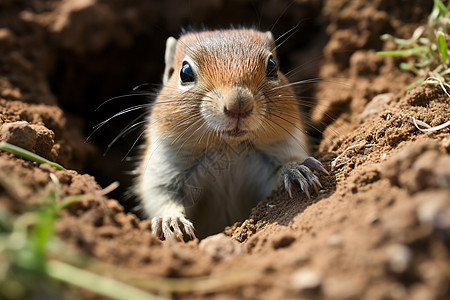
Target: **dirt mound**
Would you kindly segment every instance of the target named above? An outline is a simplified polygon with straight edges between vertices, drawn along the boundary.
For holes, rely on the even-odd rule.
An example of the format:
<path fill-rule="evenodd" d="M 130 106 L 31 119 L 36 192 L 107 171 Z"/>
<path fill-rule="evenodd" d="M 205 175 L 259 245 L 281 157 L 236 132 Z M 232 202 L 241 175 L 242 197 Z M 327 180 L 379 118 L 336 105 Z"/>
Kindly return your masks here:
<path fill-rule="evenodd" d="M 398 59 L 378 57 L 374 51 L 393 47 L 381 43 L 379 36 L 384 32 L 408 38 L 419 23 L 425 21 L 432 4 L 425 0 L 414 5 L 382 1 L 315 1 L 213 2 L 191 1 L 187 4 L 136 0 L 126 4 L 121 1 L 30 1 L 23 5 L 11 0 L 0 3 L 0 139 L 20 146 L 72 169 L 65 171 L 23 160 L 0 151 L 0 204 L 18 215 L 40 203 L 54 182 L 53 173 L 61 185 L 61 197 L 84 194 L 86 199 L 63 210 L 56 227 L 58 237 L 69 247 L 116 268 L 111 275 L 126 280 L 127 274 L 173 278 L 208 276 L 219 279 L 219 284 L 194 287 L 184 292 L 164 294 L 175 298 L 254 299 L 446 299 L 450 298 L 450 128 L 423 133 L 414 126 L 412 118 L 434 126 L 450 120 L 450 101 L 439 86 L 420 86 L 406 93 L 405 88 L 415 78 L 397 69 Z M 132 204 L 119 193 L 112 195 L 121 201 L 106 198 L 94 175 L 103 187 L 117 179 L 126 187 L 131 178 L 125 172 L 133 167 L 121 161 L 141 131 L 121 141 L 105 158 L 100 155 L 111 140 L 137 115 L 113 120 L 92 136 L 92 143 L 85 141 L 91 127 L 124 108 L 147 103 L 141 98 L 119 98 L 108 102 L 95 113 L 95 108 L 109 98 L 126 93 L 142 82 L 160 83 L 165 40 L 168 35 L 176 35 L 180 27 L 226 27 L 230 24 L 258 25 L 262 30 L 273 29 L 275 36 L 280 36 L 299 23 L 298 27 L 279 50 L 283 70 L 294 81 L 320 76 L 321 82 L 312 87 L 301 86 L 302 104 L 309 115 L 305 120 L 318 157 L 330 172 L 329 176 L 319 175 L 323 188 L 310 200 L 298 191 L 292 200 L 283 189 L 276 190 L 267 201 L 256 206 L 247 220 L 224 229 L 225 234 L 186 244 L 159 240 L 151 234 L 149 221 L 140 219 L 128 210 Z M 82 298 L 96 297 L 76 289 L 75 295 Z"/>

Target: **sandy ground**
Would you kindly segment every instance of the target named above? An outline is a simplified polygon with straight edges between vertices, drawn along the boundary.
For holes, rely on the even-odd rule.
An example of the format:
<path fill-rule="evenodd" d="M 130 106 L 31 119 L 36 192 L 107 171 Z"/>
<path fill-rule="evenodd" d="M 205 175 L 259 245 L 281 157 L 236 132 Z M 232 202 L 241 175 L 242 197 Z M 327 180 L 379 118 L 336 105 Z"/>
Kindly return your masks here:
<path fill-rule="evenodd" d="M 113 267 L 115 276 L 127 278 L 127 274 L 181 278 L 210 275 L 219 278 L 221 284 L 187 292 L 163 293 L 168 297 L 190 299 L 450 299 L 450 128 L 424 134 L 412 124 L 412 117 L 434 126 L 450 121 L 450 100 L 438 86 L 420 86 L 406 93 L 405 87 L 414 81 L 413 76 L 397 69 L 398 59 L 376 57 L 375 51 L 392 47 L 381 42 L 379 36 L 385 32 L 408 38 L 418 23 L 424 22 L 431 8 L 430 0 L 415 4 L 378 1 L 276 1 L 235 3 L 190 1 L 189 5 L 170 1 L 164 3 L 136 0 L 125 5 L 120 1 L 24 1 L 0 1 L 0 138 L 67 166 L 71 171 L 58 171 L 47 165 L 39 165 L 0 151 L 0 204 L 17 214 L 38 204 L 51 182 L 48 174 L 54 173 L 62 184 L 62 196 L 82 194 L 90 195 L 86 201 L 73 204 L 63 211 L 57 225 L 57 233 L 67 246 Z M 207 25 L 224 27 L 231 23 L 248 25 L 257 24 L 263 29 L 272 28 L 277 37 L 300 22 L 304 22 L 279 50 L 283 69 L 292 81 L 316 77 L 323 78 L 316 86 L 301 87 L 301 104 L 308 114 L 305 118 L 317 158 L 330 170 L 330 176 L 319 175 L 324 188 L 309 200 L 298 191 L 292 200 L 282 188 L 255 208 L 247 220 L 224 229 L 225 234 L 187 243 L 161 242 L 151 234 L 149 221 L 140 219 L 129 211 L 134 203 L 122 196 L 123 190 L 113 194 L 114 200 L 100 195 L 101 188 L 117 179 L 125 187 L 130 183 L 129 164 L 121 162 L 134 140 L 122 141 L 105 156 L 101 156 L 107 144 L 123 127 L 124 121 L 111 122 L 89 141 L 85 142 L 92 126 L 131 103 L 122 101 L 108 102 L 108 108 L 94 113 L 94 108 L 110 97 L 116 96 L 143 82 L 160 83 L 165 37 L 178 32 L 180 27 Z M 95 298 L 92 294 L 73 289 L 74 298 Z"/>

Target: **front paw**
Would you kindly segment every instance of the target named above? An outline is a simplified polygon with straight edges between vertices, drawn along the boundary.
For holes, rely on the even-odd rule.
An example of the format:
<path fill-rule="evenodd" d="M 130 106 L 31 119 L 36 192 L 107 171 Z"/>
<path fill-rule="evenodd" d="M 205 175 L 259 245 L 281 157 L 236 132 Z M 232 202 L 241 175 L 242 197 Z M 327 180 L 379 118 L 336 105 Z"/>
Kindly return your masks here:
<path fill-rule="evenodd" d="M 191 240 L 195 238 L 194 230 L 194 226 L 190 221 L 186 219 L 184 215 L 172 215 L 174 216 L 154 217 L 152 220 L 152 233 L 159 237 L 162 241 L 164 239 L 166 240 L 172 237 L 176 238 L 178 240 L 183 241 Z"/>
<path fill-rule="evenodd" d="M 303 192 L 310 198 L 310 193 L 309 191 L 311 187 L 318 193 L 319 189 L 323 187 L 322 186 L 319 181 L 318 177 L 313 173 L 313 170 L 319 171 L 328 174 L 328 173 L 319 161 L 309 156 L 304 162 L 300 163 L 296 162 L 288 163 L 282 167 L 281 177 L 285 188 L 288 192 L 290 197 L 293 198 L 292 193 L 293 185 L 297 183 L 300 187 Z"/>

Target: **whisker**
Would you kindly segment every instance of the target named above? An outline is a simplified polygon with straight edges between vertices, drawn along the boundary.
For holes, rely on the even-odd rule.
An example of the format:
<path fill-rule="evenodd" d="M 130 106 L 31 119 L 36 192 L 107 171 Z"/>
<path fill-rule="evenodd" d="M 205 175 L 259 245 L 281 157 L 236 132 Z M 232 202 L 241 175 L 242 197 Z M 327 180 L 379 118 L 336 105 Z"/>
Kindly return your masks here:
<path fill-rule="evenodd" d="M 144 108 L 149 106 L 149 104 L 145 104 L 143 105 L 139 105 L 128 108 L 121 111 L 115 114 L 111 117 L 94 126 L 93 129 L 97 129 L 102 126 L 109 121 L 112 120 L 112 119 L 127 113 L 130 112 Z"/>
<path fill-rule="evenodd" d="M 187 141 L 194 136 L 195 136 L 195 135 L 198 131 L 199 130 L 207 123 L 203 122 L 203 124 L 192 133 L 189 137 L 189 138 L 186 139 L 179 148 L 178 152 L 177 153 L 181 150 Z M 199 122 L 200 120 L 201 122 L 201 118 L 199 118 L 196 122 L 191 125 L 190 127 Z"/>
<path fill-rule="evenodd" d="M 204 122 L 199 128 L 199 129 L 203 127 L 205 125 L 206 125 L 206 129 L 203 129 L 203 133 L 201 134 L 197 140 L 197 144 L 199 144 L 206 134 L 207 133 L 212 130 L 210 128 L 208 131 L 208 125 L 206 121 L 204 121 Z M 207 115 L 207 117 L 203 119 L 205 120 L 206 119 L 207 121 L 208 117 Z M 208 144 L 208 140 L 206 146 L 207 149 Z M 206 148 L 205 151 L 207 150 Z M 195 135 L 195 132 L 194 133 Z"/>
<path fill-rule="evenodd" d="M 264 116 L 266 119 L 279 127 L 291 136 L 299 145 L 303 150 L 307 150 L 305 149 L 304 149 L 302 144 L 294 135 L 293 136 L 291 132 L 279 124 L 274 120 L 273 120 L 267 116 Z"/>
<path fill-rule="evenodd" d="M 274 40 L 274 44 L 275 44 L 282 38 L 293 31 L 293 30 L 297 29 L 298 25 L 299 27 L 300 22 L 298 22 L 295 26 L 288 30 L 284 33 Z M 290 7 L 294 2 L 294 1 L 286 8 L 286 9 Z M 274 28 L 270 29 L 273 30 L 273 29 Z M 287 40 L 289 38 L 288 36 Z"/>
<path fill-rule="evenodd" d="M 146 123 L 146 120 L 133 124 L 135 122 L 146 115 L 148 114 L 146 113 L 144 113 L 140 115 L 131 122 L 111 141 L 108 145 L 106 150 L 103 154 L 104 157 L 107 153 L 108 153 L 110 149 L 115 143 L 118 139 L 125 136 L 131 132 L 136 129 L 136 127 Z"/>
<path fill-rule="evenodd" d="M 154 150 L 158 149 L 163 142 L 167 140 L 172 133 L 175 132 L 176 128 L 177 128 L 188 121 L 194 117 L 195 116 L 190 116 L 187 120 L 183 120 L 179 122 L 173 127 L 171 129 L 169 133 L 168 133 L 164 136 L 162 135 L 158 136 L 158 137 L 154 143 L 156 144 L 155 148 Z M 148 169 L 148 166 L 153 154 L 153 152 L 148 156 L 147 160 L 144 173 L 146 173 Z"/>
<path fill-rule="evenodd" d="M 164 138 L 165 141 L 172 133 L 176 131 L 179 127 L 189 123 L 189 122 L 195 118 L 200 118 L 200 114 L 198 113 L 193 115 L 192 115 L 187 118 L 180 121 L 172 127 L 172 128 L 168 135 L 167 133 L 165 140 Z M 175 143 L 180 136 L 179 136 L 173 140 L 172 143 L 172 144 Z M 189 128 L 188 126 L 187 131 Z"/>
<path fill-rule="evenodd" d="M 272 26 L 270 30 L 271 31 L 273 30 L 278 23 L 281 18 L 286 12 L 296 1 L 294 0 L 288 5 L 287 5 L 283 11 L 278 17 Z"/>
<path fill-rule="evenodd" d="M 145 113 L 140 115 L 127 125 L 127 128 L 121 131 L 112 142 L 108 145 L 107 149 L 103 155 L 106 155 L 107 153 L 115 142 L 121 137 L 125 136 L 131 132 L 132 131 L 136 130 L 141 125 L 148 122 L 146 121 L 148 120 L 144 120 L 135 124 L 131 126 L 128 126 L 133 123 L 140 118 L 146 115 L 147 113 L 148 112 Z M 158 119 L 154 121 L 146 127 L 146 128 L 138 137 L 134 142 L 129 150 L 122 160 L 123 161 L 128 155 L 141 137 L 143 133 L 145 133 L 146 129 L 149 128 L 158 122 L 166 118 L 175 114 L 181 113 L 184 111 L 179 111 L 172 113 Z"/>
<path fill-rule="evenodd" d="M 291 114 L 281 111 L 277 111 L 277 113 L 290 118 L 298 121 L 301 122 L 304 120 L 299 116 L 289 115 Z"/>
<path fill-rule="evenodd" d="M 105 120 L 98 124 L 93 127 L 94 130 L 91 133 L 86 139 L 86 141 L 90 139 L 94 133 L 98 131 L 101 127 L 111 120 L 126 113 L 138 110 L 149 106 L 149 104 L 145 104 L 143 105 L 139 105 L 131 107 L 113 115 L 113 116 Z"/>
<path fill-rule="evenodd" d="M 192 123 L 180 134 L 172 141 L 172 145 L 173 144 L 180 140 L 188 133 L 189 129 L 190 129 L 198 123 L 201 119 L 199 116 L 196 121 Z M 182 146 L 186 143 L 187 140 L 186 139 L 180 147 L 177 153 L 181 150 Z"/>
<path fill-rule="evenodd" d="M 155 96 L 156 94 L 148 92 L 144 93 L 145 92 L 140 93 L 134 92 L 136 93 L 122 95 L 116 96 L 109 99 L 100 104 L 95 110 L 94 108 L 94 112 L 98 111 L 101 107 L 110 102 L 115 100 L 124 98 L 140 96 Z"/>
<path fill-rule="evenodd" d="M 205 124 L 204 122 L 199 128 L 199 129 L 203 129 L 202 132 L 200 132 L 198 139 L 196 141 L 197 144 L 201 144 L 200 143 L 205 136 L 208 131 L 207 129 L 203 128 L 202 128 Z M 194 133 L 195 135 L 195 132 Z"/>
<path fill-rule="evenodd" d="M 128 151 L 127 152 L 125 156 L 121 159 L 121 162 L 123 162 L 128 156 L 137 143 L 145 132 L 146 132 L 146 129 L 144 129 L 135 140 Z"/>
<path fill-rule="evenodd" d="M 312 64 L 324 58 L 324 56 L 323 54 L 311 59 L 304 63 L 285 73 L 284 75 L 288 78 L 290 77 L 288 76 L 292 76 L 298 73 L 299 71 L 304 70 L 303 67 L 305 67 L 307 65 L 314 65 Z"/>
<path fill-rule="evenodd" d="M 295 82 L 294 82 L 279 86 L 277 86 L 271 89 L 271 91 L 280 89 L 286 87 L 294 86 L 302 84 L 315 83 L 321 82 L 321 79 L 319 78 L 314 78 L 310 79 L 302 80 Z"/>
<path fill-rule="evenodd" d="M 129 134 L 134 131 L 140 126 L 147 123 L 147 120 L 143 120 L 143 121 L 138 122 L 129 127 L 128 129 L 123 132 L 122 137 L 126 137 Z"/>
<path fill-rule="evenodd" d="M 276 117 L 290 124 L 300 131 L 304 132 L 303 131 L 303 129 L 298 127 L 297 126 L 297 125 L 291 122 L 285 118 L 273 113 L 274 112 L 268 112 L 268 115 Z"/>
<path fill-rule="evenodd" d="M 151 84 L 147 83 L 141 83 L 143 84 L 139 84 L 138 86 L 133 87 L 132 91 L 135 92 L 135 91 L 139 91 L 140 88 L 144 86 L 148 86 Z"/>
<path fill-rule="evenodd" d="M 300 22 L 294 27 L 295 29 L 296 30 L 289 34 L 289 35 L 286 39 L 276 46 L 275 49 L 276 50 L 280 47 L 294 35 L 298 32 L 299 28 L 298 27 L 300 23 Z"/>
<path fill-rule="evenodd" d="M 261 113 L 260 112 L 260 116 L 264 117 L 263 118 L 262 121 L 272 129 L 274 133 L 278 133 L 277 132 L 275 128 L 271 123 L 267 121 L 267 116 Z M 269 134 L 266 128 L 264 127 L 262 127 L 262 130 L 267 134 L 265 135 L 269 136 Z"/>

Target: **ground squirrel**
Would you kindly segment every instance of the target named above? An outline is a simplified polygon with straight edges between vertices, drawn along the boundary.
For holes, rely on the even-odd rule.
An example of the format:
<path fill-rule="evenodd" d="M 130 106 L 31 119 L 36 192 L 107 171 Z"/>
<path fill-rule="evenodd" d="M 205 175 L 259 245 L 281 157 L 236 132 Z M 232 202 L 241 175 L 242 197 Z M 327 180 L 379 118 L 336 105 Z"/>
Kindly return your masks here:
<path fill-rule="evenodd" d="M 298 101 L 288 80 L 278 69 L 275 41 L 271 32 L 262 32 L 251 29 L 232 29 L 186 33 L 177 40 L 171 36 L 167 41 L 166 46 L 163 86 L 156 99 L 149 114 L 146 142 L 135 185 L 145 214 L 152 219 L 152 231 L 162 239 L 173 235 L 179 239 L 190 239 L 196 235 L 201 238 L 221 231 L 226 226 L 245 219 L 256 204 L 264 200 L 281 183 L 292 197 L 292 185 L 297 183 L 308 196 L 311 188 L 316 191 L 322 186 L 312 170 L 326 172 L 320 162 L 308 155 L 308 147 Z"/>

